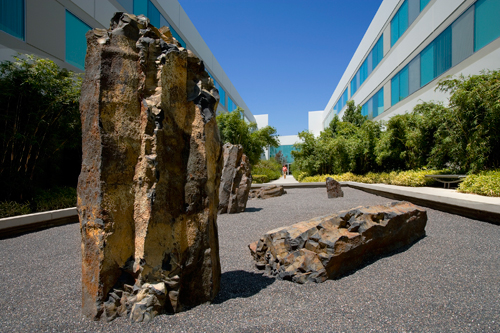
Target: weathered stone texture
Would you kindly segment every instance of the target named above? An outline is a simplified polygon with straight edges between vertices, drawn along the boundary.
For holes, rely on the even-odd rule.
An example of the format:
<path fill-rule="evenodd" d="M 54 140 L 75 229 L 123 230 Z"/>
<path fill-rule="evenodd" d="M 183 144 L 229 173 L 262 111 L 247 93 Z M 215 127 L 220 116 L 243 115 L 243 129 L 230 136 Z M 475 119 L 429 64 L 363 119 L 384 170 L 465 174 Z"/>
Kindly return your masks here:
<path fill-rule="evenodd" d="M 427 219 L 426 211 L 408 202 L 395 202 L 384 206 L 359 207 L 332 215 L 320 217 L 288 226 L 269 231 L 260 240 L 249 245 L 251 253 L 259 269 L 264 269 L 272 275 L 299 283 L 304 283 L 308 281 L 317 282 L 338 278 L 359 267 L 366 261 L 402 248 L 412 244 L 424 236 Z"/>
<path fill-rule="evenodd" d="M 224 160 L 221 180 L 219 192 L 219 213 L 237 213 L 245 211 L 252 180 L 249 158 L 243 153 L 243 147 L 240 145 L 234 145 L 227 142 L 223 147 L 223 156 Z"/>
<path fill-rule="evenodd" d="M 338 182 L 334 179 L 330 177 L 326 177 L 326 186 L 328 198 L 334 198 L 343 197 L 344 195 L 343 191 L 342 191 L 340 183 Z"/>
<path fill-rule="evenodd" d="M 267 199 L 268 198 L 282 196 L 282 195 L 287 193 L 284 189 L 284 187 L 280 185 L 271 185 L 263 187 L 262 187 L 258 189 L 251 190 L 249 196 L 251 198 Z"/>
<path fill-rule="evenodd" d="M 212 300 L 219 291 L 220 269 L 217 224 L 218 193 L 222 164 L 221 146 L 215 116 L 219 96 L 201 61 L 190 51 L 180 47 L 167 28 L 157 29 L 144 17 L 118 13 L 113 17 L 109 30 L 95 29 L 87 33 L 86 73 L 80 102 L 83 138 L 83 162 L 78 184 L 78 206 L 82 238 L 82 304 L 84 314 L 95 319 L 103 318 L 112 319 L 117 315 L 128 315 L 134 321 L 147 320 L 159 312 L 175 312 Z"/>

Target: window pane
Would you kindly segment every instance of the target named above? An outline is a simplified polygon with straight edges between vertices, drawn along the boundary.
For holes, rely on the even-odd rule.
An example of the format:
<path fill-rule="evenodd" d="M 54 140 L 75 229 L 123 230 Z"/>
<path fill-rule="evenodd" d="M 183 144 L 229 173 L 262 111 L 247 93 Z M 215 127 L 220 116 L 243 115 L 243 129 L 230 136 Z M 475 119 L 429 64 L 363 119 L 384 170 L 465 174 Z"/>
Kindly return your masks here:
<path fill-rule="evenodd" d="M 356 84 L 356 75 L 351 81 L 350 83 L 351 97 L 353 96 L 357 89 Z"/>
<path fill-rule="evenodd" d="M 185 48 L 186 47 L 186 43 L 183 40 L 174 29 L 171 25 L 170 28 L 170 30 L 173 36 L 182 46 L 183 47 Z"/>
<path fill-rule="evenodd" d="M 499 17 L 500 11 L 500 0 L 478 0 L 475 5 L 475 43 L 474 50 L 477 51 L 500 36 L 500 21 Z"/>
<path fill-rule="evenodd" d="M 368 102 L 367 112 L 366 117 L 367 115 L 369 119 L 373 119 L 373 107 L 374 99 L 375 99 L 377 95 L 373 96 Z"/>
<path fill-rule="evenodd" d="M 360 86 L 365 81 L 368 75 L 368 65 L 366 59 L 361 66 L 359 70 L 360 80 Z"/>
<path fill-rule="evenodd" d="M 377 42 L 374 47 L 373 51 L 373 63 L 372 65 L 374 70 L 383 58 L 383 35 L 382 35 Z"/>
<path fill-rule="evenodd" d="M 132 13 L 134 12 L 134 8 L 133 4 L 134 0 L 117 0 L 125 9 L 128 13 Z"/>
<path fill-rule="evenodd" d="M 430 1 L 431 0 L 420 0 L 420 11 L 422 11 L 427 5 Z"/>
<path fill-rule="evenodd" d="M 142 15 L 140 14 L 147 16 L 148 6 L 148 0 L 134 0 L 133 13 L 135 15 Z"/>
<path fill-rule="evenodd" d="M 368 104 L 370 103 L 371 99 L 369 101 L 362 106 L 361 113 L 363 116 L 367 116 L 368 114 Z"/>
<path fill-rule="evenodd" d="M 407 97 L 409 93 L 409 73 L 408 66 L 407 66 L 402 70 L 400 71 L 399 76 L 400 93 L 399 100 L 401 100 Z"/>
<path fill-rule="evenodd" d="M 86 24 L 78 18 L 68 11 L 66 11 L 66 50 L 65 54 L 66 62 L 79 68 L 84 70 L 85 58 L 86 54 L 87 42 L 85 34 L 92 28 Z"/>
<path fill-rule="evenodd" d="M 399 38 L 399 11 L 398 11 L 393 18 L 391 22 L 391 47 L 394 45 Z"/>
<path fill-rule="evenodd" d="M 399 100 L 400 91 L 399 90 L 399 74 L 397 74 L 392 78 L 391 83 L 391 105 L 395 105 Z"/>
<path fill-rule="evenodd" d="M 408 23 L 410 26 L 418 16 L 420 12 L 420 0 L 408 0 Z"/>
<path fill-rule="evenodd" d="M 376 117 L 384 112 L 384 90 L 382 87 L 377 94 L 378 96 L 377 100 L 378 98 L 377 108 L 375 108 L 375 103 L 374 106 L 374 112 L 373 117 Z"/>
<path fill-rule="evenodd" d="M 462 61 L 471 55 L 474 51 L 474 6 L 473 6 L 459 17 L 452 25 L 452 66 L 454 66 Z"/>
<path fill-rule="evenodd" d="M 451 27 L 449 27 L 439 35 L 433 42 L 434 46 L 434 77 L 437 77 L 443 73 L 451 67 L 451 40 L 452 42 L 451 33 Z"/>
<path fill-rule="evenodd" d="M 409 77 L 409 94 L 411 94 L 420 88 L 420 55 L 418 55 L 409 63 L 408 67 Z"/>
<path fill-rule="evenodd" d="M 408 1 L 405 1 L 399 10 L 399 34 L 398 38 L 402 36 L 407 29 L 409 25 L 408 16 Z"/>
<path fill-rule="evenodd" d="M 0 0 L 0 30 L 1 30 L 13 36 L 24 40 L 25 36 L 24 25 L 25 27 L 24 18 L 24 0 Z"/>
<path fill-rule="evenodd" d="M 147 16 L 149 19 L 151 24 L 157 28 L 160 28 L 160 13 L 158 9 L 156 8 L 152 2 L 148 0 L 148 12 Z"/>
<path fill-rule="evenodd" d="M 167 20 L 163 17 L 164 16 L 160 14 L 160 27 L 165 27 L 163 26 L 170 27 L 170 25 Z"/>
<path fill-rule="evenodd" d="M 420 77 L 420 86 L 423 86 L 434 79 L 434 46 L 432 42 L 428 47 L 421 52 L 420 57 L 421 66 Z"/>
<path fill-rule="evenodd" d="M 369 54 L 366 60 L 367 64 L 367 75 L 369 76 L 371 73 L 373 69 L 373 48 L 372 50 Z"/>

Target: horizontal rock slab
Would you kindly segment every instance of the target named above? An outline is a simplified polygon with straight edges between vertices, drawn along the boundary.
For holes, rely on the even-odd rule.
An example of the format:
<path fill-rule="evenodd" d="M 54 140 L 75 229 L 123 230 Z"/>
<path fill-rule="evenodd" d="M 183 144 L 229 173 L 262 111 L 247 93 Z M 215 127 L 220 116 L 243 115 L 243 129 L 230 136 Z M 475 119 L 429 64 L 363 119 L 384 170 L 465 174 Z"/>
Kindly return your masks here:
<path fill-rule="evenodd" d="M 427 214 L 425 210 L 408 202 L 394 202 L 389 204 L 365 207 L 359 207 L 336 214 L 314 218 L 293 225 L 272 230 L 263 235 L 260 240 L 249 245 L 250 250 L 258 269 L 265 269 L 270 274 L 280 279 L 290 280 L 298 283 L 313 282 L 323 282 L 328 279 L 336 279 L 360 267 L 367 261 L 403 248 L 410 245 L 425 236 L 425 228 L 427 221 Z"/>
<path fill-rule="evenodd" d="M 259 189 L 251 190 L 249 194 L 249 198 L 256 198 L 265 199 L 273 197 L 277 197 L 287 193 L 284 189 L 284 187 L 280 185 L 268 185 L 270 186 L 266 186 Z"/>

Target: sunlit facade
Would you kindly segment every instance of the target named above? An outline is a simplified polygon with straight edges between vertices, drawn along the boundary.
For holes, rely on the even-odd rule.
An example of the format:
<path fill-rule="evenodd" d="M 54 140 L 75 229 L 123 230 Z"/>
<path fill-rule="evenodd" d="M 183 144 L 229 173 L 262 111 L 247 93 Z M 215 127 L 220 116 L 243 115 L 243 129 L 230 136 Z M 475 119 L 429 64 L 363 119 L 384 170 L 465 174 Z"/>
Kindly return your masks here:
<path fill-rule="evenodd" d="M 12 56 L 21 53 L 34 54 L 43 58 L 50 58 L 60 66 L 78 72 L 83 72 L 86 50 L 86 42 L 85 33 L 92 28 L 109 28 L 109 23 L 115 12 L 126 12 L 138 15 L 143 14 L 149 18 L 152 24 L 157 27 L 166 26 L 170 27 L 172 34 L 183 46 L 188 48 L 204 61 L 205 66 L 219 91 L 220 101 L 217 112 L 231 112 L 238 106 L 245 110 L 244 118 L 248 121 L 255 121 L 254 116 L 218 62 L 177 0 L 69 0 L 65 1 L 49 0 L 0 0 L 0 61 L 7 60 L 12 60 Z"/>
<path fill-rule="evenodd" d="M 355 104 L 362 106 L 362 113 L 370 119 L 379 120 L 386 120 L 395 115 L 411 111 L 415 105 L 425 101 L 447 102 L 447 94 L 434 90 L 440 80 L 449 76 L 478 74 L 485 69 L 495 70 L 500 68 L 500 0 L 384 0 L 378 10 L 352 58 L 321 116 L 314 116 L 315 121 L 309 124 L 309 131 L 318 136 L 318 127 L 322 129 L 327 127 L 335 115 L 342 117 L 348 100 L 354 100 Z"/>

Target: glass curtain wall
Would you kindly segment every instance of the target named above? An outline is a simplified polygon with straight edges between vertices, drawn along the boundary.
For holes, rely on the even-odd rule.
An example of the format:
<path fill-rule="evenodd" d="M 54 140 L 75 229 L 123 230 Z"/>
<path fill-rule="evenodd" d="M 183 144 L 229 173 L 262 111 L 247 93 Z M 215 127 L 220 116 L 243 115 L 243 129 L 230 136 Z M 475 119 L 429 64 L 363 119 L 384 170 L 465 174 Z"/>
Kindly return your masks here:
<path fill-rule="evenodd" d="M 350 83 L 350 96 L 352 97 L 358 89 L 364 82 L 381 61 L 383 57 L 383 34 L 377 41 L 376 43 L 369 53 L 367 57 L 362 64 L 359 69 L 354 76 Z"/>
<path fill-rule="evenodd" d="M 408 28 L 413 23 L 420 13 L 431 0 L 405 0 L 401 6 L 396 13 L 391 21 L 391 47 L 395 44 Z"/>
<path fill-rule="evenodd" d="M 25 4 L 24 0 L 0 0 L 0 30 L 1 30 L 9 34 L 22 40 L 25 40 Z"/>
<path fill-rule="evenodd" d="M 372 96 L 362 107 L 362 115 L 368 117 L 368 119 L 372 119 L 383 113 L 384 109 L 384 91 L 383 86 L 379 91 Z"/>
<path fill-rule="evenodd" d="M 391 79 L 391 105 L 395 104 L 441 75 L 470 56 L 481 48 L 500 37 L 500 21 L 497 17 L 500 12 L 500 0 L 479 0 L 467 10 L 439 35 L 419 54 L 406 66 Z"/>
<path fill-rule="evenodd" d="M 87 42 L 85 34 L 92 28 L 70 12 L 66 10 L 66 23 L 65 58 L 66 62 L 82 70 L 84 70 Z"/>

